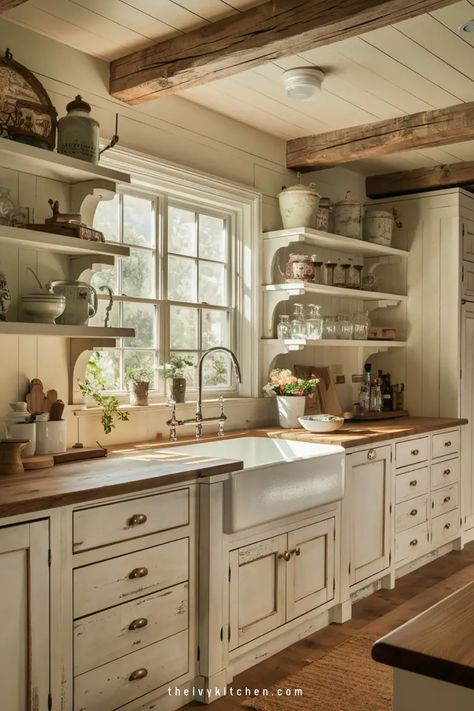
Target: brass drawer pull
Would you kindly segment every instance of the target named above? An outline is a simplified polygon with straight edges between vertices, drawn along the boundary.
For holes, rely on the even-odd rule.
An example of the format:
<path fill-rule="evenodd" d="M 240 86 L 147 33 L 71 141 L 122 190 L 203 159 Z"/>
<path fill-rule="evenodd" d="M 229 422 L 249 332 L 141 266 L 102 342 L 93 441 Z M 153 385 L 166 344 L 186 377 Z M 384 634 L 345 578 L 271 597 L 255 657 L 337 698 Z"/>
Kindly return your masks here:
<path fill-rule="evenodd" d="M 144 514 L 134 514 L 128 521 L 128 525 L 131 526 L 141 525 L 147 522 L 147 516 Z"/>
<path fill-rule="evenodd" d="M 370 449 L 368 452 L 367 456 L 368 460 L 373 460 L 376 458 L 377 454 L 375 449 Z"/>
<path fill-rule="evenodd" d="M 416 516 L 418 514 L 418 510 L 417 509 L 413 509 L 410 511 L 410 515 L 412 516 Z"/>
<path fill-rule="evenodd" d="M 148 674 L 148 670 L 146 668 L 142 668 L 136 670 L 131 673 L 129 677 L 129 681 L 132 681 L 144 679 Z"/>
<path fill-rule="evenodd" d="M 148 625 L 148 621 L 147 618 L 139 618 L 137 619 L 132 621 L 129 626 L 128 628 L 131 632 L 132 631 L 144 628 Z"/>
<path fill-rule="evenodd" d="M 414 487 L 415 486 L 416 486 L 418 482 L 416 481 L 418 480 L 411 480 L 409 484 L 409 485 Z"/>
<path fill-rule="evenodd" d="M 443 476 L 449 476 L 451 473 L 451 469 L 448 468 L 443 471 Z"/>
<path fill-rule="evenodd" d="M 418 540 L 416 539 L 414 539 L 410 541 L 410 546 L 416 546 L 418 544 Z"/>
<path fill-rule="evenodd" d="M 445 448 L 446 447 L 450 447 L 452 446 L 452 442 L 449 440 L 444 443 Z"/>
<path fill-rule="evenodd" d="M 128 577 L 131 579 L 141 578 L 144 577 L 148 575 L 148 569 L 144 567 L 140 567 L 134 569 L 130 572 Z"/>
<path fill-rule="evenodd" d="M 443 503 L 448 503 L 451 499 L 451 497 L 450 496 L 446 496 L 445 498 L 444 496 Z"/>
<path fill-rule="evenodd" d="M 278 559 L 283 559 L 287 562 L 290 560 L 291 556 L 290 552 L 288 551 L 283 552 L 285 553 L 279 553 L 278 555 Z"/>
<path fill-rule="evenodd" d="M 414 456 L 418 456 L 419 454 L 419 449 L 415 449 L 411 451 L 411 455 Z"/>
<path fill-rule="evenodd" d="M 451 525 L 449 522 L 445 524 L 444 527 L 445 530 L 449 530 Z"/>

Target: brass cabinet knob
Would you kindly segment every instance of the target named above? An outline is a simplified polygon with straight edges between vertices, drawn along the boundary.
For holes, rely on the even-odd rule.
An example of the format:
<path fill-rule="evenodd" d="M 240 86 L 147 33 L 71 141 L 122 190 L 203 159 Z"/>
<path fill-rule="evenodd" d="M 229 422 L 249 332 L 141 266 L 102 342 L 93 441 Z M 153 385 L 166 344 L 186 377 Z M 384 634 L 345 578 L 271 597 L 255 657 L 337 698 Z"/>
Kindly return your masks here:
<path fill-rule="evenodd" d="M 417 509 L 413 509 L 410 511 L 410 515 L 412 516 L 416 516 L 418 514 L 418 510 Z"/>
<path fill-rule="evenodd" d="M 279 553 L 278 556 L 279 559 L 283 559 L 287 562 L 290 560 L 291 556 L 290 552 L 288 551 L 283 552 L 285 553 Z"/>
<path fill-rule="evenodd" d="M 375 449 L 370 449 L 368 452 L 367 456 L 368 460 L 373 460 L 376 458 L 377 454 Z"/>
<path fill-rule="evenodd" d="M 451 474 L 451 470 L 448 468 L 443 471 L 443 476 L 449 476 Z"/>
<path fill-rule="evenodd" d="M 444 443 L 445 448 L 446 447 L 450 447 L 452 446 L 452 442 L 449 440 Z"/>
<path fill-rule="evenodd" d="M 133 579 L 144 577 L 148 575 L 148 569 L 144 567 L 140 567 L 134 569 L 130 572 L 128 578 Z"/>
<path fill-rule="evenodd" d="M 148 674 L 148 670 L 146 668 L 142 668 L 136 670 L 131 673 L 129 677 L 129 681 L 132 681 L 144 679 Z"/>
<path fill-rule="evenodd" d="M 449 522 L 444 525 L 444 529 L 446 530 L 450 529 L 451 524 Z"/>
<path fill-rule="evenodd" d="M 137 618 L 131 622 L 128 628 L 131 631 L 141 629 L 147 626 L 148 622 L 147 618 Z"/>
<path fill-rule="evenodd" d="M 443 501 L 444 503 L 448 503 L 451 499 L 451 497 L 449 496 L 445 496 L 447 497 L 444 497 Z"/>
<path fill-rule="evenodd" d="M 131 526 L 135 526 L 144 524 L 147 520 L 147 516 L 144 514 L 134 514 L 128 521 L 128 525 Z"/>
<path fill-rule="evenodd" d="M 416 539 L 414 539 L 410 541 L 410 546 L 416 546 L 418 544 L 418 540 Z"/>
<path fill-rule="evenodd" d="M 292 555 L 300 556 L 301 552 L 301 550 L 299 546 L 289 551 L 289 554 Z"/>
<path fill-rule="evenodd" d="M 411 451 L 411 455 L 414 456 L 420 455 L 419 454 L 419 449 L 415 449 Z"/>
<path fill-rule="evenodd" d="M 409 485 L 414 487 L 415 486 L 417 485 L 417 480 L 411 480 L 409 484 Z"/>

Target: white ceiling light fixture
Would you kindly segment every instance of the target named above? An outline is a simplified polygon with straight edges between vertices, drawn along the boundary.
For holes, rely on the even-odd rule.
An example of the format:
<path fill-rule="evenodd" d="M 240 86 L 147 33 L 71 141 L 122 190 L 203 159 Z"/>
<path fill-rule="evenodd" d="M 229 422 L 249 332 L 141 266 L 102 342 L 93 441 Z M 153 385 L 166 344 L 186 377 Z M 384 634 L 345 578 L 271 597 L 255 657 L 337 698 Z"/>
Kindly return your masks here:
<path fill-rule="evenodd" d="M 459 32 L 468 33 L 474 32 L 474 19 L 472 19 L 462 24 L 459 28 Z"/>
<path fill-rule="evenodd" d="M 282 78 L 288 97 L 297 101 L 306 102 L 311 100 L 317 92 L 321 90 L 322 85 L 325 75 L 323 71 L 316 67 L 301 67 L 288 70 L 282 74 Z"/>

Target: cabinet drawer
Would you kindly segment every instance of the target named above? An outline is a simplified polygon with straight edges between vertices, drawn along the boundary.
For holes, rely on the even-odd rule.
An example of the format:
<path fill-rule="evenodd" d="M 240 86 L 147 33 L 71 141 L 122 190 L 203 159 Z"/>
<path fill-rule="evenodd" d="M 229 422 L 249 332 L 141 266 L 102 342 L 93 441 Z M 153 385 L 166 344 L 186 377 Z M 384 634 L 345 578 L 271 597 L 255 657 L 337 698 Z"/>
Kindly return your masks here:
<path fill-rule="evenodd" d="M 397 443 L 395 449 L 395 453 L 396 469 L 426 461 L 428 460 L 429 452 L 429 437 L 423 437 L 403 442 Z"/>
<path fill-rule="evenodd" d="M 458 481 L 459 477 L 460 462 L 459 458 L 452 459 L 431 465 L 431 488 L 434 489 L 443 486 L 449 485 Z"/>
<path fill-rule="evenodd" d="M 429 488 L 429 481 L 428 468 L 426 467 L 420 469 L 408 472 L 405 472 L 396 476 L 395 484 L 396 488 L 396 501 L 398 502 L 422 494 L 427 493 Z"/>
<path fill-rule="evenodd" d="M 425 495 L 396 505 L 396 520 L 395 529 L 397 533 L 413 527 L 427 521 L 428 517 L 428 496 Z"/>
<path fill-rule="evenodd" d="M 435 517 L 459 507 L 459 492 L 458 485 L 456 484 L 452 486 L 442 488 L 432 493 L 431 498 L 431 505 L 432 517 Z"/>
<path fill-rule="evenodd" d="M 460 439 L 459 431 L 452 431 L 449 432 L 432 435 L 432 457 L 437 458 L 448 455 L 459 453 Z"/>
<path fill-rule="evenodd" d="M 177 584 L 188 580 L 188 538 L 182 539 L 86 566 L 74 570 L 74 618 L 81 617 Z"/>
<path fill-rule="evenodd" d="M 189 488 L 180 490 L 103 505 L 75 511 L 73 515 L 74 538 L 73 551 L 77 552 L 94 548 L 189 524 Z"/>
<path fill-rule="evenodd" d="M 134 652 L 98 668 L 76 677 L 74 681 L 74 711 L 107 711 L 121 707 L 139 697 L 180 677 L 188 672 L 188 633 L 185 631 Z"/>
<path fill-rule="evenodd" d="M 397 534 L 395 538 L 395 559 L 397 563 L 403 561 L 417 558 L 424 554 L 428 548 L 428 521 L 424 523 Z"/>
<path fill-rule="evenodd" d="M 458 510 L 454 510 L 440 516 L 433 518 L 431 523 L 432 529 L 432 546 L 435 547 L 439 546 L 457 536 L 459 531 L 459 521 L 460 515 Z"/>
<path fill-rule="evenodd" d="M 173 587 L 83 618 L 74 622 L 74 672 L 76 676 L 126 655 L 139 649 L 188 629 L 188 582 Z"/>

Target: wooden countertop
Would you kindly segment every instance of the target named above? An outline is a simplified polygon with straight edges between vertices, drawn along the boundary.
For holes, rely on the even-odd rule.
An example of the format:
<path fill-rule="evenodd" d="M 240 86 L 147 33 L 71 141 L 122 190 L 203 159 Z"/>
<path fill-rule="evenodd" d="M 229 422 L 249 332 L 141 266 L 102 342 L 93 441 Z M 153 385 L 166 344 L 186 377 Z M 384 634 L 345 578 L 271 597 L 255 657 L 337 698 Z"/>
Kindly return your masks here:
<path fill-rule="evenodd" d="M 174 446 L 173 442 L 157 440 L 153 442 L 121 445 L 111 449 L 107 458 L 85 460 L 58 465 L 53 468 L 28 472 L 12 476 L 0 476 L 0 517 L 25 513 L 112 496 L 130 493 L 161 486 L 181 483 L 206 476 L 242 470 L 243 462 L 223 459 L 188 458 L 184 461 L 171 461 L 169 453 L 160 451 Z M 276 427 L 229 431 L 225 437 L 251 436 L 272 437 L 319 443 L 339 445 L 347 449 L 379 442 L 464 425 L 468 420 L 445 418 L 426 418 L 409 417 L 376 422 L 348 422 L 338 431 L 329 435 L 312 434 L 302 429 L 288 430 Z M 196 441 L 188 436 L 178 440 L 177 444 L 192 443 Z M 204 436 L 203 442 L 218 439 L 216 435 Z"/>
<path fill-rule="evenodd" d="M 372 649 L 372 655 L 375 660 L 398 668 L 469 688 L 474 690 L 474 581 L 467 585 L 376 642 Z"/>

